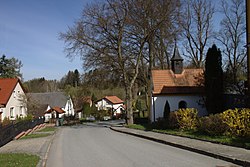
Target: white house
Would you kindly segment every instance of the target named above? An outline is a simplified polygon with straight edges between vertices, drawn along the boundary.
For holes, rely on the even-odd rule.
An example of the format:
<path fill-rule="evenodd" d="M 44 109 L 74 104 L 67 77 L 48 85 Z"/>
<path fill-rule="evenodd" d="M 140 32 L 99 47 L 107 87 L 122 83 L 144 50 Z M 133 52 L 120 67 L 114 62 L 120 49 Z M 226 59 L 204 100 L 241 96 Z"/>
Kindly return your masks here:
<path fill-rule="evenodd" d="M 174 54 L 171 60 L 171 70 L 152 70 L 152 84 L 151 105 L 151 109 L 150 116 L 151 122 L 155 122 L 158 118 L 163 117 L 164 109 L 166 103 L 169 103 L 170 111 L 174 111 L 180 108 L 197 108 L 199 116 L 207 115 L 207 111 L 204 104 L 204 87 L 200 86 L 198 79 L 203 76 L 203 69 L 183 69 L 183 60 L 180 55 L 176 46 L 175 47 Z"/>
<path fill-rule="evenodd" d="M 96 106 L 98 111 L 101 110 L 109 110 L 113 112 L 113 116 L 118 116 L 125 110 L 124 101 L 119 98 L 116 96 L 105 96 L 105 97 L 97 101 L 96 100 L 95 106 Z"/>
<path fill-rule="evenodd" d="M 31 98 L 31 102 L 32 101 L 38 105 L 47 105 L 47 107 L 46 111 L 41 111 L 39 112 L 43 112 L 45 117 L 45 123 L 47 120 L 48 122 L 50 118 L 60 118 L 65 115 L 66 116 L 75 116 L 75 112 L 73 103 L 71 97 L 66 95 L 64 92 L 48 92 L 46 93 L 28 93 L 27 96 Z"/>
<path fill-rule="evenodd" d="M 0 122 L 5 118 L 9 118 L 10 120 L 14 120 L 18 117 L 25 117 L 27 114 L 26 101 L 26 97 L 21 83 L 19 79 L 15 78 L 0 78 Z"/>

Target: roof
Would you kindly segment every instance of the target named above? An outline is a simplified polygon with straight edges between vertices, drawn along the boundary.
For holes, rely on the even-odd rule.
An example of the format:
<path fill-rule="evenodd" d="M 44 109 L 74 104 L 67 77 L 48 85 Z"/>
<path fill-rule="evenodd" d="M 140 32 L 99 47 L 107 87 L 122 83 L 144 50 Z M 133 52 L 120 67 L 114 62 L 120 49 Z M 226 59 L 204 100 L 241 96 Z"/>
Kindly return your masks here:
<path fill-rule="evenodd" d="M 197 84 L 199 84 L 197 78 L 198 77 L 203 73 L 203 69 L 186 69 L 180 74 L 174 74 L 172 70 L 152 70 L 153 90 L 153 94 L 165 94 L 188 93 L 202 93 L 205 89 Z"/>
<path fill-rule="evenodd" d="M 0 104 L 5 105 L 7 104 L 10 97 L 18 82 L 20 83 L 19 79 L 15 78 L 0 78 Z"/>
<path fill-rule="evenodd" d="M 54 111 L 55 111 L 60 114 L 64 113 L 66 112 L 59 107 L 54 107 L 49 110 L 44 113 L 50 113 Z"/>
<path fill-rule="evenodd" d="M 97 101 L 97 102 L 103 99 L 105 99 L 112 103 L 113 104 L 119 104 L 125 102 L 116 96 L 105 96 L 105 97 Z"/>
<path fill-rule="evenodd" d="M 119 98 L 116 96 L 105 96 L 105 100 L 106 99 L 112 103 L 115 104 L 123 103 L 124 101 Z"/>
<path fill-rule="evenodd" d="M 51 106 L 52 107 L 58 106 L 59 107 L 65 107 L 67 101 L 69 97 L 70 96 L 68 96 L 63 92 L 49 92 L 45 93 L 28 93 L 27 96 L 30 97 L 31 100 L 33 100 L 39 104 L 46 104 Z"/>

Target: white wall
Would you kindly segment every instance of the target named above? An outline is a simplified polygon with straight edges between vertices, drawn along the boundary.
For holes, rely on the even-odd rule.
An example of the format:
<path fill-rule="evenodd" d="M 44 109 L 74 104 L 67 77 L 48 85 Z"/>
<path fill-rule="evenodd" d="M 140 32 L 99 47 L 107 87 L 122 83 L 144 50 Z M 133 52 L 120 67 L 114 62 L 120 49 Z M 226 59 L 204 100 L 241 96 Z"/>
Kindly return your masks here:
<path fill-rule="evenodd" d="M 64 113 L 68 116 L 72 115 L 73 116 L 75 114 L 74 109 L 73 103 L 70 97 L 69 101 L 68 99 L 64 108 L 61 108 L 67 113 Z"/>
<path fill-rule="evenodd" d="M 98 101 L 96 105 L 94 106 L 96 106 L 98 111 L 101 110 L 107 110 L 113 108 L 115 112 L 114 115 L 116 115 L 116 113 L 119 114 L 121 114 L 122 110 L 121 104 L 122 105 L 124 104 L 122 103 L 116 104 L 112 104 L 105 100 L 105 99 L 101 99 L 103 100 Z"/>
<path fill-rule="evenodd" d="M 16 116 L 20 117 L 25 117 L 27 114 L 27 108 L 25 103 L 24 105 L 25 100 L 24 99 L 25 97 L 26 99 L 25 94 L 20 84 L 18 82 L 17 84 L 9 99 L 9 100 L 5 108 L 2 108 L 1 111 L 3 111 L 2 116 L 2 120 L 6 117 L 11 119 L 9 120 L 15 120 L 16 118 Z M 10 109 L 13 108 L 13 117 L 10 116 Z"/>
<path fill-rule="evenodd" d="M 204 105 L 202 105 L 203 103 L 203 97 L 201 96 L 193 95 L 178 95 L 172 96 L 174 95 L 170 95 L 166 96 L 156 96 L 152 97 L 152 106 L 151 113 L 152 111 L 151 118 L 152 123 L 158 119 L 156 118 L 163 117 L 164 108 L 166 101 L 167 100 L 168 100 L 170 107 L 170 111 L 173 111 L 178 110 L 178 106 L 180 101 L 185 101 L 187 104 L 187 108 L 196 108 L 198 111 L 198 116 L 202 116 L 207 115 L 207 111 Z M 154 116 L 154 114 L 155 115 L 155 119 Z M 200 103 L 202 104 L 197 104 Z M 154 113 L 155 111 L 155 114 Z"/>

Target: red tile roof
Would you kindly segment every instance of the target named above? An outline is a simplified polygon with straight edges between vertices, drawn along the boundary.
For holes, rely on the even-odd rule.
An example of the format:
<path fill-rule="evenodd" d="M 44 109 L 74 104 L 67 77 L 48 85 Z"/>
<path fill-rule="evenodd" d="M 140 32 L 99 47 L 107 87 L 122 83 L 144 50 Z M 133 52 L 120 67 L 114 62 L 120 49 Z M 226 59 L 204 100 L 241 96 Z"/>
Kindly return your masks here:
<path fill-rule="evenodd" d="M 12 93 L 16 86 L 19 81 L 19 79 L 15 78 L 0 78 L 0 104 L 2 105 L 6 105 L 9 99 L 12 94 Z"/>
<path fill-rule="evenodd" d="M 122 102 L 125 102 L 116 96 L 105 96 L 104 99 L 106 99 L 112 103 L 115 104 L 124 103 Z"/>
<path fill-rule="evenodd" d="M 49 110 L 44 113 L 50 113 L 54 111 L 55 111 L 60 114 L 64 113 L 66 112 L 59 107 L 54 107 Z"/>
<path fill-rule="evenodd" d="M 203 69 L 186 69 L 181 73 L 183 74 L 174 74 L 172 70 L 152 70 L 153 90 L 153 94 L 165 94 L 172 93 L 170 94 L 181 93 L 200 93 L 204 92 L 204 88 L 199 86 L 198 85 L 197 77 L 201 75 L 203 73 Z"/>

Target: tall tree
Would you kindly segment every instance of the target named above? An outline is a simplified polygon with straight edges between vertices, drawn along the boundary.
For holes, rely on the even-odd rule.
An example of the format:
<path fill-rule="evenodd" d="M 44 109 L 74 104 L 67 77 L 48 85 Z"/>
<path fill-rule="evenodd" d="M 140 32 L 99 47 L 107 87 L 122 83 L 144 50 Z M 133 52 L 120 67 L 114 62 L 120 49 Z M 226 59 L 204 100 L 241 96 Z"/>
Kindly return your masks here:
<path fill-rule="evenodd" d="M 223 0 L 221 7 L 221 12 L 224 16 L 220 24 L 221 28 L 217 34 L 216 33 L 216 38 L 222 45 L 223 52 L 226 57 L 227 65 L 226 64 L 227 83 L 229 83 L 227 86 L 227 90 L 236 92 L 241 93 L 243 92 L 242 79 L 242 75 L 244 75 L 244 71 L 246 59 L 246 48 L 243 46 L 246 44 L 245 39 L 246 27 L 245 0 L 231 0 L 229 4 L 227 0 Z"/>
<path fill-rule="evenodd" d="M 68 45 L 66 48 L 70 56 L 79 55 L 83 58 L 85 68 L 96 69 L 109 69 L 111 73 L 115 73 L 120 76 L 126 92 L 127 112 L 128 113 L 129 123 L 133 123 L 133 112 L 132 108 L 133 94 L 133 88 L 139 72 L 139 68 L 142 65 L 142 61 L 146 60 L 146 66 L 140 68 L 141 69 L 149 69 L 144 71 L 146 76 L 149 76 L 152 68 L 155 64 L 155 45 L 156 36 L 161 29 L 162 33 L 172 23 L 170 19 L 175 20 L 171 17 L 173 11 L 178 10 L 172 5 L 177 3 L 176 1 L 154 0 L 141 0 L 137 1 L 131 0 L 107 0 L 102 3 L 90 5 L 83 9 L 83 14 L 80 20 L 71 28 L 66 33 L 62 33 L 61 37 Z"/>
<path fill-rule="evenodd" d="M 125 36 L 127 36 L 125 29 L 128 28 L 126 25 L 128 21 L 128 12 L 129 4 L 125 1 L 112 0 L 99 4 L 93 4 L 84 8 L 82 18 L 73 26 L 75 27 L 69 29 L 67 33 L 61 34 L 61 38 L 69 45 L 66 49 L 71 57 L 74 54 L 80 54 L 84 61 L 85 67 L 90 68 L 96 67 L 110 69 L 110 71 L 116 72 L 122 76 L 123 81 L 125 88 L 126 93 L 127 109 L 127 113 L 130 123 L 133 123 L 132 98 L 132 87 L 137 76 L 138 72 L 139 58 L 140 54 L 127 53 L 127 50 L 129 50 L 128 44 L 125 40 Z"/>
<path fill-rule="evenodd" d="M 212 29 L 212 21 L 215 10 L 213 5 L 212 5 L 211 1 L 201 0 L 189 0 L 183 2 L 183 12 L 181 21 L 181 25 L 183 30 L 184 47 L 186 52 L 185 56 L 191 61 L 192 66 L 199 68 L 204 66 L 205 52 L 209 43 L 209 41 L 213 34 Z"/>
<path fill-rule="evenodd" d="M 205 82 L 206 102 L 206 107 L 209 113 L 212 114 L 218 113 L 222 111 L 223 97 L 223 77 L 222 62 L 222 58 L 221 51 L 217 48 L 215 44 L 210 49 L 209 47 L 206 57 L 205 68 L 205 72 L 204 77 L 205 75 Z"/>
<path fill-rule="evenodd" d="M 6 57 L 4 54 L 1 58 L 0 56 L 0 77 L 3 78 L 15 78 L 17 77 L 22 78 L 22 74 L 20 72 L 21 67 L 23 66 L 20 60 L 17 59 L 13 57 L 11 58 L 6 58 Z"/>

